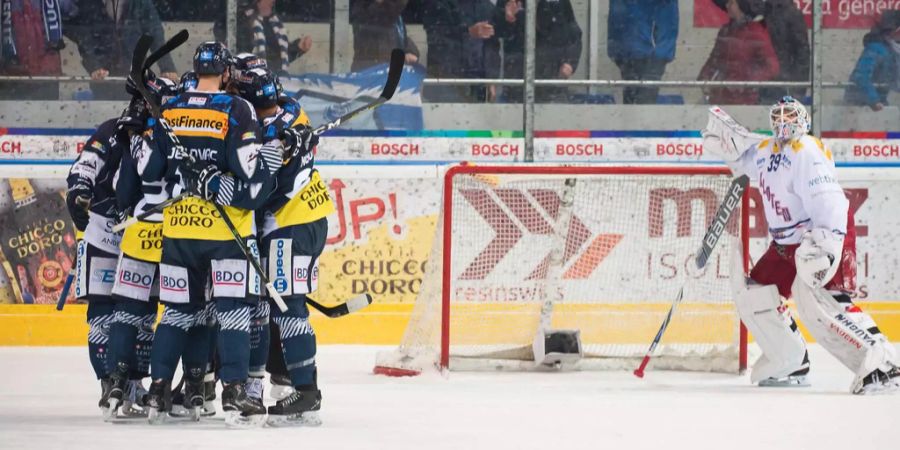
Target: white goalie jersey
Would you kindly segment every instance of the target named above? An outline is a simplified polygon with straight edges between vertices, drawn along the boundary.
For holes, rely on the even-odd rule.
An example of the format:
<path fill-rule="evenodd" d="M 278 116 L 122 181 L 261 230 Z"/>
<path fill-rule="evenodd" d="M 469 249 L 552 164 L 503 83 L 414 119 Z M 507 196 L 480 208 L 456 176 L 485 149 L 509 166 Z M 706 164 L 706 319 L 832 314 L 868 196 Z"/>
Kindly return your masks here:
<path fill-rule="evenodd" d="M 849 203 L 838 181 L 832 154 L 818 138 L 807 135 L 792 141 L 783 148 L 773 139 L 765 139 L 746 150 L 740 158 L 730 163 L 733 170 L 745 174 L 758 183 L 770 234 L 778 244 L 786 245 L 800 243 L 804 231 L 822 227 L 846 235 Z"/>

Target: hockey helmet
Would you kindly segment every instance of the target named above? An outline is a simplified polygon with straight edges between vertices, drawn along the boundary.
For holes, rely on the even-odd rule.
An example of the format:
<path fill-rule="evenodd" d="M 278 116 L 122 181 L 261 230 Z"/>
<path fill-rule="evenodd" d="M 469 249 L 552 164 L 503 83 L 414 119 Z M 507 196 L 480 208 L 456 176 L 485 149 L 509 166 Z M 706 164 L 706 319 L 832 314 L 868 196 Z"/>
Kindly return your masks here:
<path fill-rule="evenodd" d="M 215 41 L 207 41 L 198 46 L 193 58 L 193 65 L 194 71 L 199 75 L 219 75 L 224 73 L 230 68 L 233 63 L 231 55 L 228 49 L 223 43 Z"/>
<path fill-rule="evenodd" d="M 178 87 L 179 93 L 183 93 L 190 90 L 196 89 L 199 82 L 198 75 L 193 71 L 186 71 L 182 76 L 179 83 Z"/>
<path fill-rule="evenodd" d="M 243 72 L 251 69 L 262 68 L 264 69 L 268 68 L 267 61 L 264 59 L 252 53 L 245 52 L 239 54 L 234 57 L 234 67 L 236 71 Z"/>
<path fill-rule="evenodd" d="M 277 78 L 270 70 L 262 68 L 257 68 L 238 73 L 233 79 L 234 84 L 239 96 L 250 102 L 255 108 L 266 108 L 271 107 L 277 104 L 278 97 Z"/>
<path fill-rule="evenodd" d="M 807 134 L 810 130 L 811 123 L 809 114 L 802 103 L 790 96 L 785 96 L 777 103 L 770 108 L 770 127 L 774 136 L 778 141 L 785 142 L 797 139 Z"/>
<path fill-rule="evenodd" d="M 148 69 L 144 74 L 146 90 L 153 96 L 156 104 L 160 104 L 165 96 L 166 97 L 177 95 L 177 87 L 173 81 L 157 76 L 153 71 Z M 129 75 L 126 80 L 126 92 L 130 94 L 134 97 L 142 97 L 137 88 L 136 81 Z"/>

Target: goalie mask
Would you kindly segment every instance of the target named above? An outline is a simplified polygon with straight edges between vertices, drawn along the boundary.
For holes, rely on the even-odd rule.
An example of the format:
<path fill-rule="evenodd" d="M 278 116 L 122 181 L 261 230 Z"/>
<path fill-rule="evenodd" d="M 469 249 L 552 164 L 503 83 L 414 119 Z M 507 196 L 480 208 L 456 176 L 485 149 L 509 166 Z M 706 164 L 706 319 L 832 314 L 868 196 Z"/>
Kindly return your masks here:
<path fill-rule="evenodd" d="M 775 138 L 781 142 L 786 142 L 800 138 L 809 132 L 811 123 L 809 115 L 805 107 L 797 100 L 789 96 L 785 96 L 777 103 L 770 108 L 770 127 Z"/>

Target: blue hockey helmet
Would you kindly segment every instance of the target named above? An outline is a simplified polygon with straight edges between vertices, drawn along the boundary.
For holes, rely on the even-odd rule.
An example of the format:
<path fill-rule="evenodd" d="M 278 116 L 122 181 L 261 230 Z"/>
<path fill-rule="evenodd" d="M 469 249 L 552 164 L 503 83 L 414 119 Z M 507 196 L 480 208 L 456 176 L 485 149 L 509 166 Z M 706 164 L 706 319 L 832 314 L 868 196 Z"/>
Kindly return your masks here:
<path fill-rule="evenodd" d="M 237 90 L 239 96 L 250 102 L 255 108 L 264 108 L 271 107 L 277 104 L 279 94 L 277 76 L 267 68 L 257 68 L 237 73 L 233 79 L 235 89 Z"/>
<path fill-rule="evenodd" d="M 193 66 L 194 72 L 199 75 L 219 75 L 225 73 L 233 63 L 231 54 L 227 48 L 223 43 L 215 41 L 207 41 L 198 46 L 193 58 Z"/>

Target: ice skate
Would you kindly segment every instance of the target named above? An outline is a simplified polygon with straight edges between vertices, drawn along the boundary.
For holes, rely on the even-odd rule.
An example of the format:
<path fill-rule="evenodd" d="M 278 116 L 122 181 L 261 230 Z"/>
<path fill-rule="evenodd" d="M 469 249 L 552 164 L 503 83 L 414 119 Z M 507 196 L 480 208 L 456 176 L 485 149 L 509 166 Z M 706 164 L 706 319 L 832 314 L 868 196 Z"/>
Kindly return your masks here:
<path fill-rule="evenodd" d="M 263 391 L 264 393 L 263 380 L 260 378 L 250 378 L 245 382 L 244 386 L 248 397 L 258 408 L 265 409 L 265 406 L 263 400 Z"/>
<path fill-rule="evenodd" d="M 204 394 L 205 386 L 202 380 L 193 381 L 189 380 L 185 380 L 181 404 L 185 410 L 185 416 L 190 418 L 193 421 L 199 421 L 202 414 L 204 403 Z"/>
<path fill-rule="evenodd" d="M 900 391 L 900 368 L 895 366 L 887 372 L 877 369 L 864 377 L 857 377 L 851 389 L 852 393 L 858 395 L 873 395 L 894 393 Z"/>
<path fill-rule="evenodd" d="M 279 375 L 271 375 L 270 382 L 271 383 L 269 396 L 274 400 L 278 401 L 288 397 L 295 391 L 288 377 Z"/>
<path fill-rule="evenodd" d="M 104 418 L 108 415 L 109 403 L 109 397 L 112 386 L 112 381 L 108 378 L 99 379 L 101 387 L 101 397 L 98 403 L 98 407 L 99 407 Z"/>
<path fill-rule="evenodd" d="M 321 405 L 321 391 L 316 389 L 304 391 L 297 390 L 287 397 L 279 401 L 273 406 L 268 408 L 269 417 L 266 424 L 274 427 L 293 426 L 318 426 L 322 424 L 321 420 L 318 413 Z"/>
<path fill-rule="evenodd" d="M 248 397 L 243 383 L 232 383 L 224 387 L 222 394 L 222 408 L 225 414 L 225 422 L 228 427 L 239 428 L 250 428 L 262 426 L 265 422 L 266 409 L 257 404 Z"/>
<path fill-rule="evenodd" d="M 809 363 L 808 352 L 804 357 L 801 367 L 797 370 L 784 377 L 770 377 L 763 379 L 758 382 L 758 386 L 763 387 L 809 387 L 810 385 L 807 378 L 809 371 Z"/>
<path fill-rule="evenodd" d="M 148 392 L 143 386 L 140 380 L 129 380 L 126 385 L 125 394 L 122 405 L 119 412 L 119 416 L 125 418 L 146 418 L 148 414 L 147 408 Z"/>
<path fill-rule="evenodd" d="M 107 406 L 104 411 L 104 421 L 111 421 L 117 417 L 119 407 L 122 406 L 128 382 L 128 369 L 126 365 L 119 363 L 114 372 L 109 379 L 110 386 L 107 403 Z"/>
<path fill-rule="evenodd" d="M 148 420 L 152 425 L 160 424 L 165 422 L 172 405 L 171 384 L 170 380 L 159 379 L 153 381 L 150 387 L 147 401 L 148 409 Z"/>

